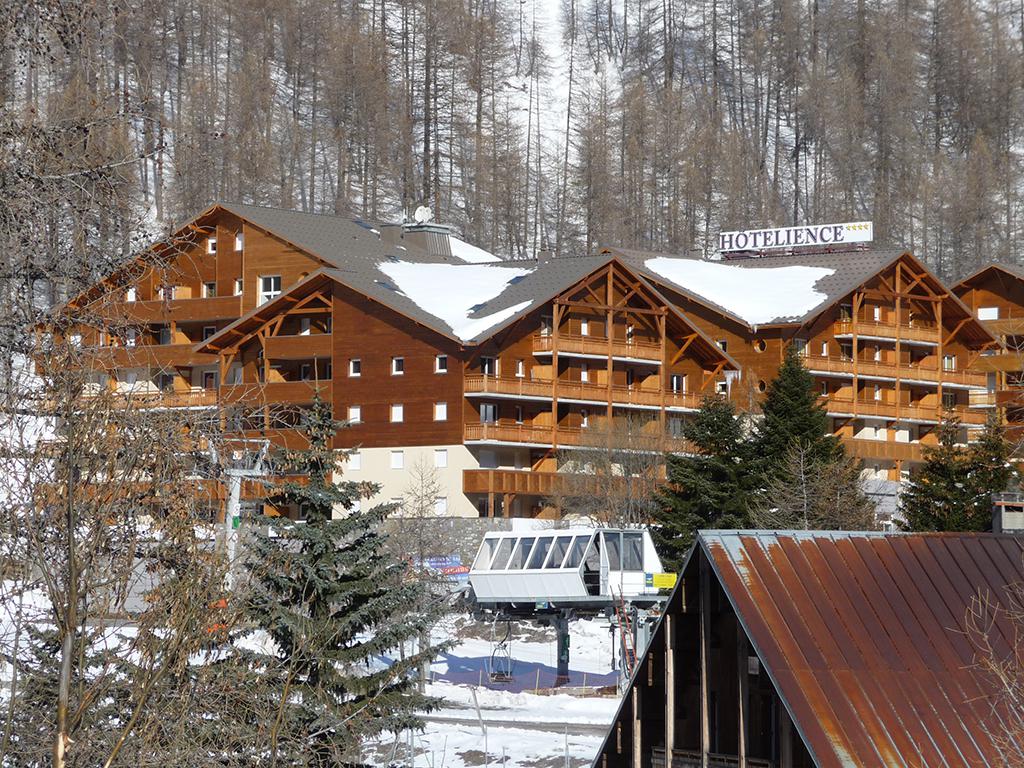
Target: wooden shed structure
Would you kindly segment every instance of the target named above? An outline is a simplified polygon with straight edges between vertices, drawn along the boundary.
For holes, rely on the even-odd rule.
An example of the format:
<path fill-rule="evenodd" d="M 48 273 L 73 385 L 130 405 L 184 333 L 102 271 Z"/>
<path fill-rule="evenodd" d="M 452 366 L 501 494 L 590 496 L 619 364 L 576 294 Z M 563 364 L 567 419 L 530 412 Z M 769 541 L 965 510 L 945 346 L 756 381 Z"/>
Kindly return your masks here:
<path fill-rule="evenodd" d="M 1020 749 L 1018 719 L 994 694 L 996 688 L 977 666 L 977 643 L 971 639 L 966 617 L 979 596 L 1006 605 L 1024 579 L 1024 537 L 986 534 L 894 534 L 847 532 L 702 531 L 642 662 L 638 667 L 594 765 L 600 768 L 667 766 L 679 768 L 846 766 L 1006 766 L 1006 747 Z M 999 615 L 986 636 L 999 653 L 1011 653 L 1020 629 Z"/>

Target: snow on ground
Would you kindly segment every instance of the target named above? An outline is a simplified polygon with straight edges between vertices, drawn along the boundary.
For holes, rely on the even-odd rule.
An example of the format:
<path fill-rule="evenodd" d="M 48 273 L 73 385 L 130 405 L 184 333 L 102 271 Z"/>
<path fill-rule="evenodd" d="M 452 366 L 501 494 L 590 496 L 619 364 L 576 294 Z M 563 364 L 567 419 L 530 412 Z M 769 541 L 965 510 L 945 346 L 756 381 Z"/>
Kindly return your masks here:
<path fill-rule="evenodd" d="M 476 264 L 453 265 L 449 264 L 399 262 L 378 264 L 378 269 L 392 279 L 403 294 L 425 311 L 444 321 L 458 338 L 469 342 L 529 306 L 529 301 L 523 302 L 483 317 L 470 317 L 476 307 L 500 295 L 513 279 L 529 274 L 532 269 Z"/>
<path fill-rule="evenodd" d="M 513 623 L 512 653 L 514 661 L 511 684 L 490 684 L 487 673 L 491 650 L 492 625 L 463 615 L 446 618 L 433 632 L 433 642 L 452 639 L 456 644 L 433 663 L 427 693 L 445 699 L 443 708 L 426 716 L 424 731 L 385 737 L 373 744 L 365 756 L 368 763 L 379 765 L 398 764 L 431 768 L 466 768 L 497 764 L 508 768 L 560 768 L 567 764 L 573 768 L 589 765 L 598 750 L 619 703 L 618 694 L 579 696 L 550 692 L 556 665 L 555 635 L 552 629 L 525 622 Z M 617 675 L 612 669 L 611 637 L 607 619 L 574 620 L 570 625 L 571 685 L 592 687 L 615 686 Z"/>
<path fill-rule="evenodd" d="M 834 270 L 820 267 L 790 266 L 767 268 L 746 268 L 715 262 L 665 257 L 647 259 L 645 263 L 647 268 L 684 289 L 702 296 L 753 325 L 763 324 L 777 319 L 803 316 L 828 297 L 814 288 L 818 281 L 833 274 Z"/>
<path fill-rule="evenodd" d="M 500 258 L 485 250 L 458 238 L 453 235 L 449 235 L 450 247 L 452 256 L 465 262 L 478 264 L 500 262 Z"/>

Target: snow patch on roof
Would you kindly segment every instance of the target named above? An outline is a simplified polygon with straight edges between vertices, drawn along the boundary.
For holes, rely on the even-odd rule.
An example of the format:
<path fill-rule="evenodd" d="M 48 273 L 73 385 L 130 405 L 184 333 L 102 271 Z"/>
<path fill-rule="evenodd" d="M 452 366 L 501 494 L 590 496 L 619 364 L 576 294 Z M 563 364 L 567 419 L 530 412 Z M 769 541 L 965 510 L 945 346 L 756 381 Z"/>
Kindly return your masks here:
<path fill-rule="evenodd" d="M 702 296 L 752 325 L 762 324 L 785 318 L 801 317 L 827 299 L 827 294 L 814 289 L 818 281 L 833 274 L 836 270 L 822 267 L 798 266 L 746 268 L 715 262 L 665 257 L 658 257 L 645 260 L 645 266 L 655 273 L 686 290 Z"/>
<path fill-rule="evenodd" d="M 395 263 L 380 263 L 377 268 L 394 281 L 402 293 L 424 311 L 442 320 L 452 329 L 454 335 L 465 342 L 475 339 L 491 328 L 503 322 L 529 306 L 532 302 L 528 300 L 482 317 L 470 317 L 476 308 L 501 295 L 512 280 L 529 274 L 533 269 L 490 266 L 486 264 L 472 264 L 458 265 L 439 263 L 413 263 L 400 261 Z"/>
<path fill-rule="evenodd" d="M 451 235 L 449 237 L 452 256 L 465 262 L 474 264 L 500 262 L 500 258 L 487 251 Z"/>

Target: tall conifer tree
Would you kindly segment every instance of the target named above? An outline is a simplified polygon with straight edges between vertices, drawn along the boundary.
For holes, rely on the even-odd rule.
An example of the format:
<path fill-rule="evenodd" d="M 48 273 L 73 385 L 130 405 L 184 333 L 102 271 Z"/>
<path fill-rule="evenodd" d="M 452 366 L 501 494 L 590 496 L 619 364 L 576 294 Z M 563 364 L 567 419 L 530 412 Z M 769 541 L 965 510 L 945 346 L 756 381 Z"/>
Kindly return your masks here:
<path fill-rule="evenodd" d="M 667 568 L 679 569 L 699 529 L 743 528 L 748 526 L 748 503 L 752 485 L 749 443 L 745 440 L 743 424 L 737 417 L 735 408 L 730 401 L 707 398 L 694 418 L 684 426 L 684 435 L 695 446 L 693 455 L 670 455 L 667 460 L 667 483 L 660 495 L 661 506 L 654 514 L 656 525 L 654 535 L 659 553 Z"/>
<path fill-rule="evenodd" d="M 417 713 L 429 710 L 436 702 L 416 691 L 414 675 L 439 649 L 421 646 L 410 653 L 396 653 L 396 649 L 409 647 L 428 631 L 436 615 L 421 583 L 403 577 L 404 565 L 390 562 L 381 552 L 384 539 L 379 526 L 393 507 L 381 504 L 361 512 L 356 501 L 372 491 L 353 482 L 336 483 L 332 477 L 341 456 L 330 446 L 339 424 L 332 419 L 329 405 L 316 399 L 304 427 L 310 448 L 285 452 L 282 473 L 297 479 L 284 484 L 270 501 L 299 507 L 306 520 L 271 519 L 268 532 L 254 534 L 248 568 L 255 585 L 248 607 L 249 618 L 270 642 L 260 644 L 267 649 L 250 651 L 250 662 L 261 674 L 275 713 L 268 740 L 273 763 L 334 766 L 351 760 L 360 741 L 383 732 L 395 732 L 418 725 Z M 338 506 L 344 510 L 341 517 L 332 516 Z"/>

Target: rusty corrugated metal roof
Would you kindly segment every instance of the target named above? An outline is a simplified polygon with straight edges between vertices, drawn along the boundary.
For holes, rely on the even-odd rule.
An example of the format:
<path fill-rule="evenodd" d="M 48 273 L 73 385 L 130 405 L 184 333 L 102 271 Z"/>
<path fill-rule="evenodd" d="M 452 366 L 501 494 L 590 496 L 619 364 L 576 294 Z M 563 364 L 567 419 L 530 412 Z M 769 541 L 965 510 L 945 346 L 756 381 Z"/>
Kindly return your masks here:
<path fill-rule="evenodd" d="M 838 532 L 704 532 L 699 540 L 801 736 L 819 766 L 966 766 L 1003 764 L 992 738 L 995 714 L 989 696 L 991 688 L 974 666 L 975 647 L 965 633 L 967 607 L 980 592 L 1004 601 L 1008 585 L 1024 582 L 1024 538 L 1003 535 L 937 534 L 894 535 Z M 1013 628 L 999 620 L 990 634 L 1005 650 L 1013 640 Z"/>

